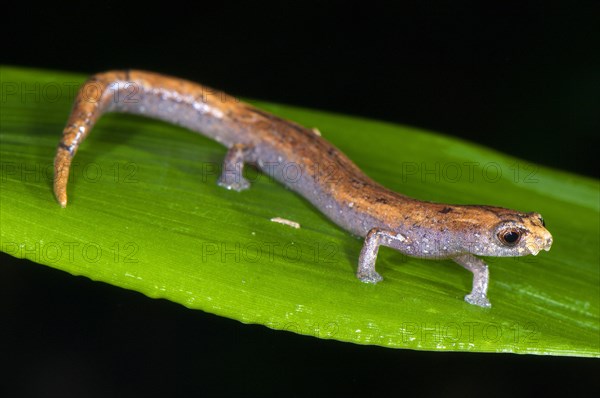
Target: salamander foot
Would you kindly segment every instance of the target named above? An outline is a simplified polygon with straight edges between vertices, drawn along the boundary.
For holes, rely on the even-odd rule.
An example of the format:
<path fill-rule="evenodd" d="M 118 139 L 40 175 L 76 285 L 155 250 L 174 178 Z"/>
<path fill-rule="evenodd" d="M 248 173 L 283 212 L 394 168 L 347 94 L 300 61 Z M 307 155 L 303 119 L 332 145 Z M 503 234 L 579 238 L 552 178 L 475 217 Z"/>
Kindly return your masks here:
<path fill-rule="evenodd" d="M 491 304 L 486 295 L 482 294 L 474 294 L 472 293 L 465 296 L 465 301 L 470 304 L 486 308 L 491 308 Z"/>
<path fill-rule="evenodd" d="M 372 272 L 358 272 L 356 276 L 362 282 L 375 284 L 383 280 L 383 278 L 380 274 L 375 271 L 370 271 Z"/>
<path fill-rule="evenodd" d="M 248 180 L 243 177 L 230 174 L 222 174 L 219 178 L 217 182 L 219 186 L 223 187 L 229 190 L 234 190 L 239 192 L 250 188 L 250 184 Z"/>

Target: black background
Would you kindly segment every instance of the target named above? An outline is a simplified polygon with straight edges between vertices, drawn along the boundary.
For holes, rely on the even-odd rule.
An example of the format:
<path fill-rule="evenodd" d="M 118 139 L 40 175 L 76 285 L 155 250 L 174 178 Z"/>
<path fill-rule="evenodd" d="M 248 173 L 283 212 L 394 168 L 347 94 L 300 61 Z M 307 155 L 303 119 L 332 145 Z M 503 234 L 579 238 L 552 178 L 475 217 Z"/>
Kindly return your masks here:
<path fill-rule="evenodd" d="M 536 163 L 598 177 L 597 138 L 600 126 L 600 8 L 597 2 L 524 2 L 497 6 L 423 1 L 386 7 L 375 3 L 326 2 L 313 4 L 196 2 L 185 6 L 170 2 L 138 8 L 110 0 L 97 3 L 83 2 L 52 12 L 29 3 L 11 4 L 0 20 L 14 40 L 4 39 L 0 62 L 4 64 L 49 68 L 88 73 L 117 68 L 141 68 L 186 77 L 241 96 L 351 114 L 421 127 L 465 138 Z M 571 395 L 597 390 L 598 360 L 526 356 L 420 352 L 353 345 L 269 330 L 263 326 L 246 325 L 145 296 L 1 255 L 0 294 L 2 387 L 13 396 L 177 396 L 237 393 L 245 395 L 288 394 L 290 388 L 302 395 L 381 392 L 446 396 L 563 393 Z"/>

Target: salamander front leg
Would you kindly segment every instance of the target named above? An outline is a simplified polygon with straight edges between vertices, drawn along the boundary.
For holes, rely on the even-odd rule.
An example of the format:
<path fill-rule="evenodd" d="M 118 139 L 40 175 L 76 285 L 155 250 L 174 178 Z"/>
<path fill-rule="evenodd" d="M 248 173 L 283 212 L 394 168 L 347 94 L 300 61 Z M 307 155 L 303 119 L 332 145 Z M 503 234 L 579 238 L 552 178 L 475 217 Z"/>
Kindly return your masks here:
<path fill-rule="evenodd" d="M 373 228 L 368 233 L 365 238 L 364 244 L 359 257 L 359 263 L 357 271 L 357 276 L 362 282 L 369 283 L 376 283 L 384 279 L 375 271 L 375 264 L 380 244 L 381 245 L 392 247 L 401 251 L 403 246 L 407 243 L 408 239 L 401 234 L 377 228 Z"/>
<path fill-rule="evenodd" d="M 465 296 L 465 301 L 471 304 L 483 307 L 492 307 L 487 297 L 487 292 L 489 280 L 489 274 L 488 267 L 483 260 L 480 259 L 471 254 L 465 254 L 453 258 L 454 261 L 473 273 L 473 283 L 472 292 Z"/>
<path fill-rule="evenodd" d="M 218 185 L 230 190 L 241 191 L 248 189 L 250 185 L 249 181 L 243 177 L 243 173 L 244 163 L 249 161 L 248 160 L 249 147 L 242 144 L 234 144 L 228 151 L 223 161 L 222 172 L 218 180 Z"/>

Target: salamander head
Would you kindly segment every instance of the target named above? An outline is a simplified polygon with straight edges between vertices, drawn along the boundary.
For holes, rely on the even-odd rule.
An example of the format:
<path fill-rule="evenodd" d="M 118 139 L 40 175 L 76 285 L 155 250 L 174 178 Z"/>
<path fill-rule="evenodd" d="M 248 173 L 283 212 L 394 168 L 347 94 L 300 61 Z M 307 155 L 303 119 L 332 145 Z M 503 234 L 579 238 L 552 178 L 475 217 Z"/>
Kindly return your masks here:
<path fill-rule="evenodd" d="M 524 213 L 499 207 L 485 206 L 452 206 L 452 210 L 447 213 L 452 231 L 461 231 L 462 238 L 459 244 L 461 251 L 481 256 L 506 257 L 526 256 L 530 254 L 536 255 L 542 250 L 548 251 L 552 245 L 552 235 L 548 231 L 542 217 L 539 213 Z"/>
<path fill-rule="evenodd" d="M 478 209 L 488 214 L 480 214 L 477 230 L 477 234 L 472 233 L 468 235 L 476 235 L 476 238 L 469 236 L 465 250 L 475 255 L 504 257 L 536 255 L 542 250 L 550 251 L 553 240 L 552 235 L 545 227 L 545 223 L 541 215 L 535 212 L 523 213 L 507 209 L 482 206 Z"/>

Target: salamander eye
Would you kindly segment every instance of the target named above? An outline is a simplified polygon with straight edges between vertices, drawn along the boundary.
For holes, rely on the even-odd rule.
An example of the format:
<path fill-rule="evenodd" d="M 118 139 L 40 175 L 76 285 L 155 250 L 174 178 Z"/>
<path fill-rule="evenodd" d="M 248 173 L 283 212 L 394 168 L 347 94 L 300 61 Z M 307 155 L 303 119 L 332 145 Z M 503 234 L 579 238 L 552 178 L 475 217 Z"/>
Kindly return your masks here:
<path fill-rule="evenodd" d="M 544 219 L 540 216 L 539 218 L 538 216 L 538 218 L 544 228 L 546 226 L 545 223 Z"/>
<path fill-rule="evenodd" d="M 509 246 L 513 246 L 517 244 L 519 241 L 522 235 L 520 230 L 516 229 L 508 229 L 503 231 L 499 232 L 498 237 L 502 243 Z"/>

